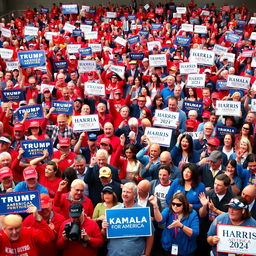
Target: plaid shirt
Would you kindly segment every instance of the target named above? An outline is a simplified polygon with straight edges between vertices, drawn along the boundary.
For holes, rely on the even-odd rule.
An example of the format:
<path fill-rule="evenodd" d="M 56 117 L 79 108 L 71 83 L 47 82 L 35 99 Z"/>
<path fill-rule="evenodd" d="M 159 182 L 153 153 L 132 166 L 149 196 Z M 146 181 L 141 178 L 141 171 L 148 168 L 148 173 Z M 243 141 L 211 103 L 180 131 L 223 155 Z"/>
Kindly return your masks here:
<path fill-rule="evenodd" d="M 47 125 L 46 129 L 47 133 L 51 139 L 54 147 L 56 148 L 58 141 L 58 136 L 62 137 L 66 137 L 71 139 L 76 139 L 75 134 L 74 136 L 73 130 L 70 126 L 66 126 L 64 132 L 62 132 L 60 131 L 58 126 L 54 125 Z"/>

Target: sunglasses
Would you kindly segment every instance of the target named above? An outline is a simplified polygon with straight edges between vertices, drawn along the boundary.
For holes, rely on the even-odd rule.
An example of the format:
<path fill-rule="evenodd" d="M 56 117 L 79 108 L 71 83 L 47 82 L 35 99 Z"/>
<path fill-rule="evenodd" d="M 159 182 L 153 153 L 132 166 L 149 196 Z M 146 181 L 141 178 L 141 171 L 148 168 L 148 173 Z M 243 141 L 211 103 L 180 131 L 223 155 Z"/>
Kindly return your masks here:
<path fill-rule="evenodd" d="M 173 202 L 171 203 L 173 207 L 174 206 L 181 207 L 182 205 L 182 203 L 176 203 Z"/>
<path fill-rule="evenodd" d="M 246 130 L 251 130 L 249 128 L 243 127 L 242 128 Z"/>

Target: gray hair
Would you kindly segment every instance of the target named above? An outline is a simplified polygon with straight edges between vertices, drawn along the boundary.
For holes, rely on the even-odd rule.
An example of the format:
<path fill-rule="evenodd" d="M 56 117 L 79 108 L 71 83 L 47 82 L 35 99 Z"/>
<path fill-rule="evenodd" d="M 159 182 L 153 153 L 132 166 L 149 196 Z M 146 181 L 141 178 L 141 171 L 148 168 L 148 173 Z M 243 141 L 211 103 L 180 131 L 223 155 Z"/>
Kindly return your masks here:
<path fill-rule="evenodd" d="M 134 194 L 137 194 L 137 187 L 135 183 L 133 182 L 128 182 L 124 184 L 123 187 L 128 187 L 126 188 L 132 189 Z"/>

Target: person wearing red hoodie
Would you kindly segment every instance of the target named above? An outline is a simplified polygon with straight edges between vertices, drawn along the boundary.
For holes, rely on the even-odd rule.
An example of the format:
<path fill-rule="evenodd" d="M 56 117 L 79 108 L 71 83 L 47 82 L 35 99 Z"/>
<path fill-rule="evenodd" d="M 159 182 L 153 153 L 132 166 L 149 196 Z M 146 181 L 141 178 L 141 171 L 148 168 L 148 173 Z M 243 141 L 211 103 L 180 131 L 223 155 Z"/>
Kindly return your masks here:
<path fill-rule="evenodd" d="M 22 216 L 18 215 L 11 214 L 4 217 L 2 223 L 3 228 L 0 232 L 0 255 L 9 256 L 19 255 L 34 256 L 38 256 L 38 245 L 44 245 L 49 242 L 54 240 L 54 233 L 44 220 L 40 214 L 38 213 L 37 208 L 32 204 L 28 209 L 27 213 L 32 213 L 36 221 L 36 225 L 32 228 L 22 227 Z"/>

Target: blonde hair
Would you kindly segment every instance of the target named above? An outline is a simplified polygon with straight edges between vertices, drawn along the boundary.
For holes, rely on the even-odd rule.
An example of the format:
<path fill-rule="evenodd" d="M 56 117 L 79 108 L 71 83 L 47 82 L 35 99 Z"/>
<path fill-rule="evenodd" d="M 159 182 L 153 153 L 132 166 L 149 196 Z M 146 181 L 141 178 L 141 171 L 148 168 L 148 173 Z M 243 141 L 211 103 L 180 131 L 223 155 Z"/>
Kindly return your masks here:
<path fill-rule="evenodd" d="M 247 144 L 247 151 L 250 155 L 252 152 L 252 147 L 250 141 L 246 138 L 241 138 L 239 142 L 239 146 L 240 148 L 240 144 L 243 143 Z"/>
<path fill-rule="evenodd" d="M 19 215 L 12 214 L 5 216 L 2 221 L 2 225 L 4 229 L 6 227 L 9 226 L 17 227 L 22 225 L 22 217 Z"/>

